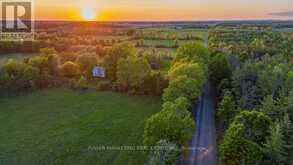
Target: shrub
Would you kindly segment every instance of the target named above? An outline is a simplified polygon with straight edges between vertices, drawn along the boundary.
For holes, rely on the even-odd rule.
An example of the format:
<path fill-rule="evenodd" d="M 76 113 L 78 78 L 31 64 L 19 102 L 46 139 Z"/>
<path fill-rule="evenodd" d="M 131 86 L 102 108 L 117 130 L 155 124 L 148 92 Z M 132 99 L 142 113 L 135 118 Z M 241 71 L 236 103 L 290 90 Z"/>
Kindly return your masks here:
<path fill-rule="evenodd" d="M 68 78 L 72 78 L 76 77 L 80 75 L 80 70 L 78 65 L 72 62 L 68 62 L 64 63 L 61 67 L 61 72 L 63 76 Z"/>
<path fill-rule="evenodd" d="M 75 89 L 79 89 L 83 90 L 88 88 L 88 83 L 87 79 L 83 76 L 81 76 L 77 82 L 75 84 Z"/>

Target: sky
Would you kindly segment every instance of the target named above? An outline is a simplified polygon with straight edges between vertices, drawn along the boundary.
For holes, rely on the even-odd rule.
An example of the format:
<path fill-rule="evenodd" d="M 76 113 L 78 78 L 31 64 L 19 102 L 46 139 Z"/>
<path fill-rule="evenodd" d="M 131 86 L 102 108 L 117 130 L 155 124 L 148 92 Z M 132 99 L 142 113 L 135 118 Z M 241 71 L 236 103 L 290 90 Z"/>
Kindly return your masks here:
<path fill-rule="evenodd" d="M 293 19 L 293 0 L 35 0 L 35 19 L 52 20 L 82 20 L 85 18 L 81 16 L 81 12 L 83 9 L 92 10 L 96 13 L 96 20 L 101 21 L 169 21 L 176 20 L 180 21 L 187 20 L 197 21 L 208 20 L 235 20 L 268 19 Z"/>

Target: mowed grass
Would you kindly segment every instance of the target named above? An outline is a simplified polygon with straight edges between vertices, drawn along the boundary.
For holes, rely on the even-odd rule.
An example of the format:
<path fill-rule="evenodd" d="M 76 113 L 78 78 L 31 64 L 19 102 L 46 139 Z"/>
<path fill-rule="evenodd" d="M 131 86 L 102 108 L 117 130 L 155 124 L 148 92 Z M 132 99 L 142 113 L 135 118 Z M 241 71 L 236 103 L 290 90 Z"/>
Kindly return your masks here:
<path fill-rule="evenodd" d="M 160 98 L 156 97 L 136 96 L 129 96 L 117 93 L 105 92 L 79 92 L 63 89 L 51 89 L 49 90 L 39 91 L 28 95 L 0 98 L 0 164 L 100 164 L 117 164 L 121 165 L 126 164 L 144 164 L 146 160 L 146 153 L 137 151 L 95 151 L 90 149 L 90 147 L 108 146 L 127 146 L 142 145 L 144 123 L 147 118 L 160 110 L 161 105 Z"/>

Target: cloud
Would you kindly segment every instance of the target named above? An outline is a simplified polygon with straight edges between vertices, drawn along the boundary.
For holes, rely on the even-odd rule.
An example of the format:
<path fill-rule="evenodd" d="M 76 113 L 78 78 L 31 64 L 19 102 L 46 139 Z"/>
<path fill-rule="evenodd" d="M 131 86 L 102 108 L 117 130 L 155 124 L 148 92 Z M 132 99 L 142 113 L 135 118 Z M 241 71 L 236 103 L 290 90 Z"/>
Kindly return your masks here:
<path fill-rule="evenodd" d="M 269 15 L 273 16 L 286 17 L 293 17 L 293 11 L 288 11 L 284 12 L 277 12 L 269 13 Z"/>

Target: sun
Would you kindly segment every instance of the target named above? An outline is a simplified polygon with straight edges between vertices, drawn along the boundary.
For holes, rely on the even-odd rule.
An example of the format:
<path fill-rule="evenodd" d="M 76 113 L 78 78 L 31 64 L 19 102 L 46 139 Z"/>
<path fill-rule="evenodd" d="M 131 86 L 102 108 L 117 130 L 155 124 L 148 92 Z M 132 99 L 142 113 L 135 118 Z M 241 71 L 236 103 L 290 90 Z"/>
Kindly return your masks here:
<path fill-rule="evenodd" d="M 80 13 L 83 20 L 88 21 L 94 21 L 96 18 L 96 10 L 93 8 L 89 7 L 85 7 L 81 9 L 81 13 Z"/>

